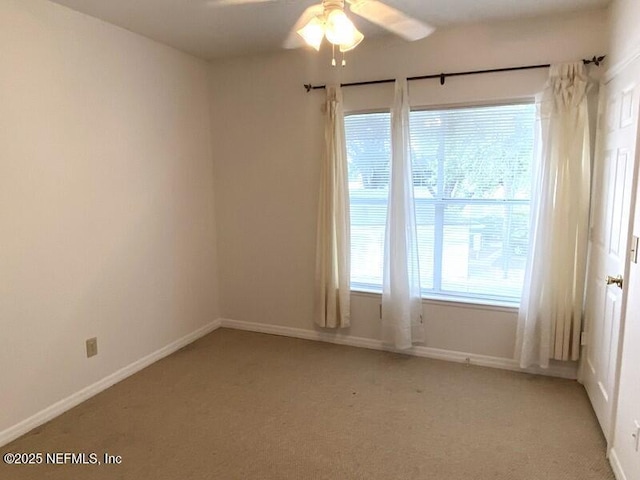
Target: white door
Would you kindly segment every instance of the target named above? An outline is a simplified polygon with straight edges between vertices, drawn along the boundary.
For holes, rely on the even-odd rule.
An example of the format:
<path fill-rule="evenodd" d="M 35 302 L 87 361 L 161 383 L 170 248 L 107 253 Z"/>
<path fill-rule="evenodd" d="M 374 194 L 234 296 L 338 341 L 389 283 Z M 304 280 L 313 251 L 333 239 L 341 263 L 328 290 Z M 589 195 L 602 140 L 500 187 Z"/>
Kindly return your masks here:
<path fill-rule="evenodd" d="M 607 283 L 607 277 L 624 277 L 628 254 L 628 237 L 634 177 L 635 157 L 640 89 L 637 85 L 637 67 L 633 65 L 626 68 L 609 81 L 601 91 L 598 121 L 592 202 L 589 258 L 585 320 L 585 346 L 582 353 L 581 376 L 607 441 L 611 442 L 617 387 L 621 332 L 624 320 L 624 290 L 617 283 Z"/>
<path fill-rule="evenodd" d="M 637 245 L 635 241 L 631 243 L 635 251 L 632 253 L 626 289 L 627 295 L 624 335 L 622 344 L 621 367 L 619 382 L 618 399 L 615 417 L 614 435 L 612 441 L 613 445 L 610 456 L 614 468 L 622 473 L 621 478 L 632 479 L 640 479 L 640 347 L 640 281 L 640 256 L 637 252 Z M 635 216 L 633 234 L 635 238 L 640 237 L 640 197 L 636 196 Z"/>

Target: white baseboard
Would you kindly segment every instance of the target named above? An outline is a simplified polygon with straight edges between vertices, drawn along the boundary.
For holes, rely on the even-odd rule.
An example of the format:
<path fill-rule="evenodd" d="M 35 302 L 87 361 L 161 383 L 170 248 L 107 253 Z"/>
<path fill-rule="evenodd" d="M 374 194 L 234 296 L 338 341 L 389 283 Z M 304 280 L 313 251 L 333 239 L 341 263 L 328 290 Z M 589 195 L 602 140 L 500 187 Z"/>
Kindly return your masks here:
<path fill-rule="evenodd" d="M 627 477 L 624 472 L 618 458 L 614 448 L 611 448 L 609 452 L 609 462 L 611 466 L 615 476 L 616 480 L 627 480 Z"/>
<path fill-rule="evenodd" d="M 97 394 L 148 366 L 180 349 L 207 334 L 219 328 L 221 323 L 220 318 L 150 354 L 126 366 L 102 379 L 59 401 L 0 433 L 0 446 L 3 446 L 74 407 Z"/>
<path fill-rule="evenodd" d="M 537 368 L 522 369 L 515 360 L 511 359 L 453 351 L 421 346 L 412 347 L 411 349 L 399 351 L 384 345 L 382 341 L 342 334 L 338 331 L 334 333 L 305 329 L 220 318 L 221 327 L 298 338 L 378 350 L 390 351 L 428 358 L 509 370 L 572 379 L 577 379 L 577 370 L 575 366 L 551 366 L 547 369 Z"/>

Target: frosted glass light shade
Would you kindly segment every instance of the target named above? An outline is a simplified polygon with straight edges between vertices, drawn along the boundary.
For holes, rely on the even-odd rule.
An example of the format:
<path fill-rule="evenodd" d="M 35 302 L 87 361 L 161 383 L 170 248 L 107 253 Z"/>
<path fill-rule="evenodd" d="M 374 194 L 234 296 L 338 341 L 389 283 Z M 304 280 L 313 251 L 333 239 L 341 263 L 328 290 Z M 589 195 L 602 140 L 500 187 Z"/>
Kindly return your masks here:
<path fill-rule="evenodd" d="M 354 27 L 354 34 L 352 40 L 352 42 L 344 44 L 340 44 L 340 51 L 342 52 L 346 52 L 351 50 L 361 43 L 364 38 L 364 35 Z"/>
<path fill-rule="evenodd" d="M 318 51 L 319 51 L 322 40 L 325 34 L 325 30 L 323 22 L 317 17 L 313 17 L 304 27 L 297 31 L 297 34 L 301 36 L 305 41 L 309 45 Z"/>

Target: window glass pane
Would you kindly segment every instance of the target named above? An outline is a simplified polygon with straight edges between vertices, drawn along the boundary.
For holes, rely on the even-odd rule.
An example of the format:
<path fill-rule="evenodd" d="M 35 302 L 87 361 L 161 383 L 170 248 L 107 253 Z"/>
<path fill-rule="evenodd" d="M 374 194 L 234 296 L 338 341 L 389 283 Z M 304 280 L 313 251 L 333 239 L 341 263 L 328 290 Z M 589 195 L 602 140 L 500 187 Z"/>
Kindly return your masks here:
<path fill-rule="evenodd" d="M 435 223 L 435 205 L 429 198 L 419 197 L 416 192 L 415 205 L 418 244 L 419 258 L 420 280 L 421 288 L 430 290 L 434 289 L 433 275 L 434 267 L 434 261 Z"/>
<path fill-rule="evenodd" d="M 390 129 L 390 113 L 373 113 L 371 114 L 350 115 L 345 118 L 346 144 L 349 167 L 350 187 L 350 191 L 354 189 L 370 190 L 388 189 L 391 150 Z"/>
<path fill-rule="evenodd" d="M 465 204 L 447 205 L 444 216 L 443 240 L 442 293 L 469 294 L 491 298 L 517 299 L 520 297 L 525 268 L 528 243 L 528 212 L 529 208 L 528 204 L 509 205 L 488 204 Z"/>
<path fill-rule="evenodd" d="M 345 126 L 349 176 L 349 184 L 351 227 L 351 282 L 353 286 L 380 290 L 382 283 L 382 265 L 384 253 L 384 241 L 387 207 L 390 160 L 390 113 L 374 113 L 370 114 L 350 115 L 345 118 Z"/>
<path fill-rule="evenodd" d="M 418 231 L 421 267 L 428 264 L 429 272 L 422 273 L 424 293 L 517 301 L 521 294 L 528 243 L 528 212 L 530 196 L 530 172 L 533 153 L 535 106 L 531 104 L 471 107 L 411 112 L 410 118 L 414 189 L 417 203 L 432 202 L 433 220 L 427 223 L 418 218 Z"/>
<path fill-rule="evenodd" d="M 414 178 L 417 184 L 424 184 L 443 198 L 492 198 L 497 199 L 530 198 L 530 168 L 533 151 L 533 132 L 535 117 L 535 108 L 533 104 L 513 105 L 449 109 L 411 112 L 412 147 L 414 167 Z M 442 165 L 437 159 L 443 159 Z"/>

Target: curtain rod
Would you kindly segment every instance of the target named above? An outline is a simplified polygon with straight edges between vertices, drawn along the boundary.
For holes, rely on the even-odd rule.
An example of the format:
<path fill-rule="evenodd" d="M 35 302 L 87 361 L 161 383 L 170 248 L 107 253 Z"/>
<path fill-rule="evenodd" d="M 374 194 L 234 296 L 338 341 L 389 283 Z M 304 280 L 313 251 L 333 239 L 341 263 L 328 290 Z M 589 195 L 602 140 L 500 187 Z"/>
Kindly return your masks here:
<path fill-rule="evenodd" d="M 547 68 L 551 66 L 550 64 L 533 65 L 491 69 L 470 71 L 433 74 L 420 76 L 407 77 L 408 81 L 440 78 L 440 84 L 444 85 L 447 77 L 451 77 L 472 75 L 501 72 L 525 70 Z M 340 84 L 341 87 L 359 86 L 368 85 L 390 83 L 395 82 L 395 79 L 384 79 L 378 80 L 344 83 Z M 582 59 L 584 65 L 593 64 L 599 66 L 605 58 L 606 54 L 601 56 L 595 56 L 591 59 Z M 327 85 L 319 85 L 305 84 L 304 86 L 307 92 L 319 89 L 325 89 Z"/>

